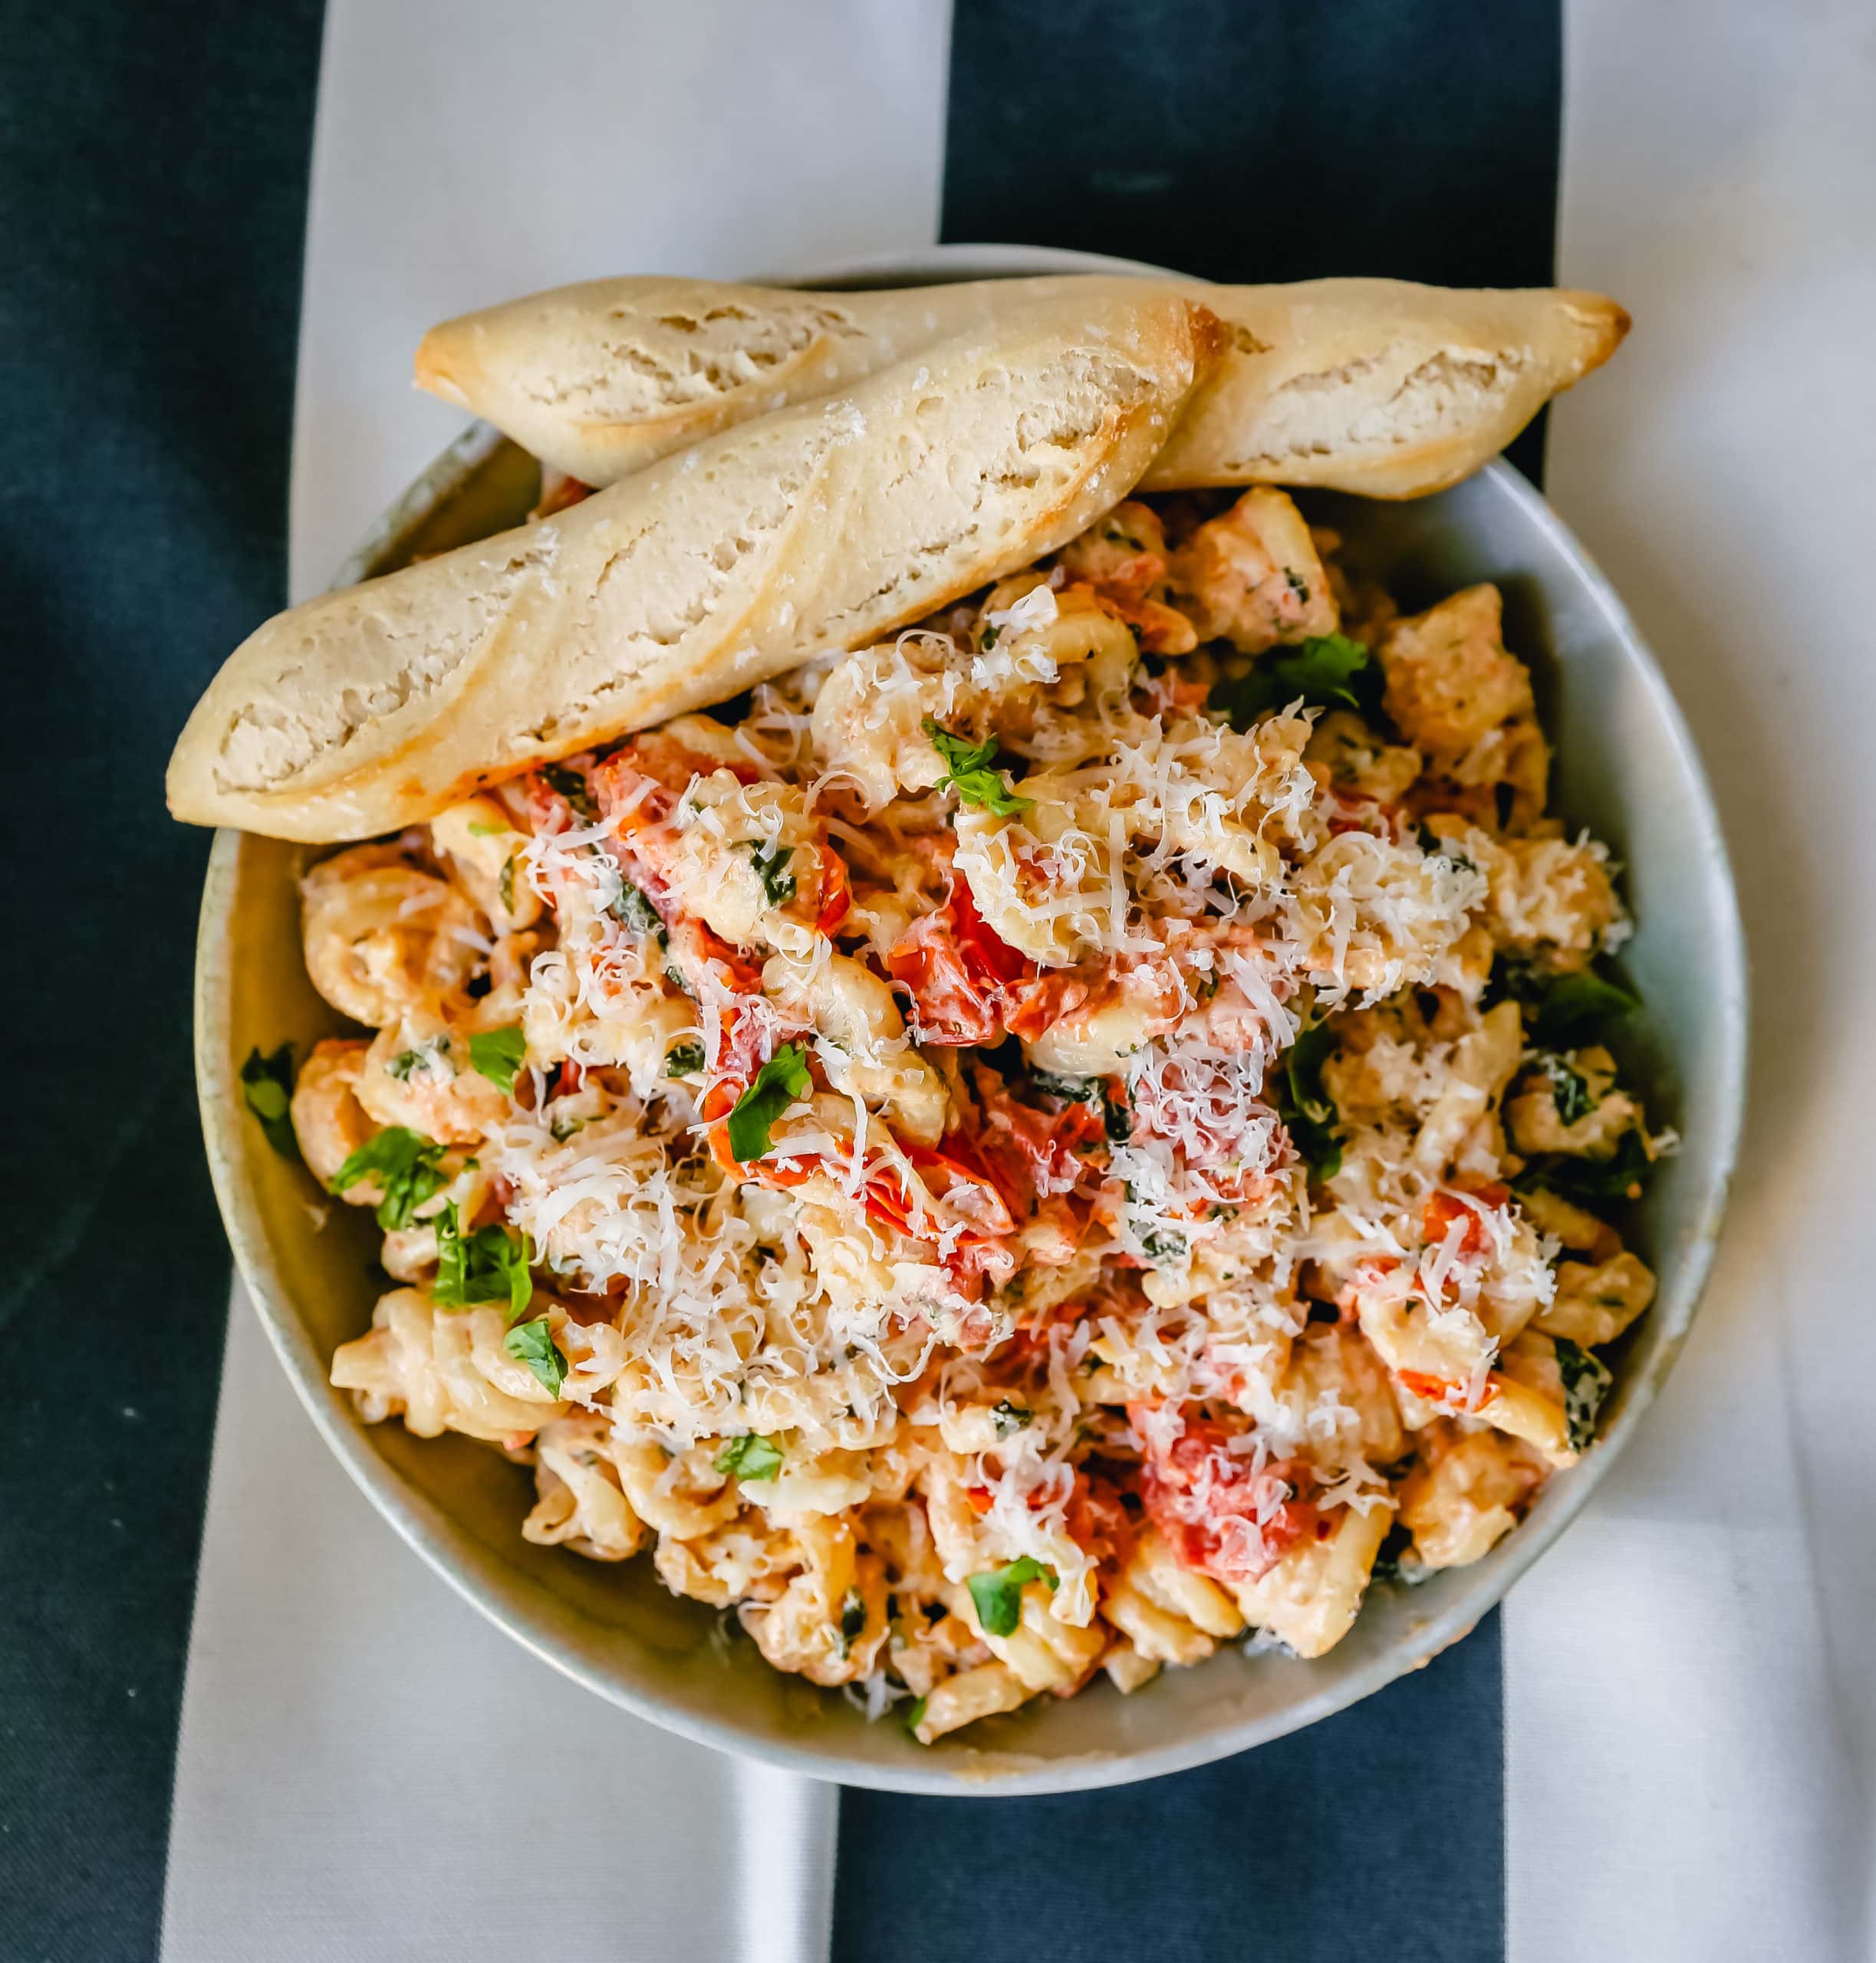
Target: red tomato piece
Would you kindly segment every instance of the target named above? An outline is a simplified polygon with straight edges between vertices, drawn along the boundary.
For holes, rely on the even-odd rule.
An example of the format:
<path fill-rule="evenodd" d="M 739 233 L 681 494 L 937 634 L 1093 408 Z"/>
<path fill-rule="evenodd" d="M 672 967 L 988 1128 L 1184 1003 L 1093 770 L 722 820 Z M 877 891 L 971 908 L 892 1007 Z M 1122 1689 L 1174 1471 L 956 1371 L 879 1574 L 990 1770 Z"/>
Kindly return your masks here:
<path fill-rule="evenodd" d="M 1448 1382 L 1428 1373 L 1410 1370 L 1400 1370 L 1394 1373 L 1401 1387 L 1422 1401 L 1454 1410 L 1464 1410 L 1466 1404 L 1466 1386 Z"/>
<path fill-rule="evenodd" d="M 1107 1162 L 1105 1126 L 1102 1116 L 1084 1102 L 1071 1104 L 1053 1114 L 1016 1100 L 992 1070 L 980 1067 L 973 1072 L 976 1113 L 970 1136 L 979 1159 L 1005 1192 L 1019 1202 L 1044 1200 L 1072 1192 L 1091 1168 L 1098 1172 Z"/>
<path fill-rule="evenodd" d="M 851 886 L 845 862 L 831 845 L 824 843 L 817 847 L 821 864 L 821 903 L 815 924 L 818 932 L 831 938 L 849 913 L 851 903 Z"/>
<path fill-rule="evenodd" d="M 616 753 L 594 768 L 591 779 L 592 794 L 602 815 L 612 822 L 619 837 L 627 838 L 662 823 L 674 806 L 678 792 L 667 787 L 654 775 L 640 768 L 630 748 Z"/>
<path fill-rule="evenodd" d="M 1006 991 L 1011 985 L 1037 972 L 1034 965 L 997 935 L 978 913 L 966 882 L 954 877 L 946 905 L 918 920 L 890 950 L 886 963 L 889 975 L 912 993 L 920 1031 L 926 1041 L 956 1046 L 992 1044 L 1000 1037 Z"/>
<path fill-rule="evenodd" d="M 1183 1564 L 1224 1583 L 1253 1582 L 1268 1572 L 1289 1547 L 1315 1534 L 1321 1514 L 1308 1495 L 1319 1489 L 1312 1469 L 1301 1460 L 1272 1462 L 1256 1468 L 1253 1456 L 1231 1450 L 1232 1434 L 1215 1420 L 1189 1418 L 1169 1445 L 1150 1445 L 1141 1468 L 1141 1494 L 1149 1516 Z M 1133 1419 L 1150 1441 L 1162 1436 L 1158 1422 Z"/>
<path fill-rule="evenodd" d="M 1454 1223 L 1463 1219 L 1465 1223 L 1460 1245 L 1462 1254 L 1479 1254 L 1486 1251 L 1489 1236 L 1479 1208 L 1501 1209 L 1508 1204 L 1510 1196 L 1508 1187 L 1493 1182 L 1469 1189 L 1469 1199 L 1458 1191 L 1440 1189 L 1428 1197 L 1423 1208 L 1423 1237 L 1429 1247 L 1443 1244 Z"/>

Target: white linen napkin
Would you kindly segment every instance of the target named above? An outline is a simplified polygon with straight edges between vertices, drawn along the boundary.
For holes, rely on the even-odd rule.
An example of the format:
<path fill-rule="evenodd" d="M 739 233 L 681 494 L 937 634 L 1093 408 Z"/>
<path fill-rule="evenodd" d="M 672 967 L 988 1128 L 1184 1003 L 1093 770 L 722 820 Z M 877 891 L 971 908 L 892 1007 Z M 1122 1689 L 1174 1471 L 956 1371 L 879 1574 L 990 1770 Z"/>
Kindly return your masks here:
<path fill-rule="evenodd" d="M 162 1949 L 173 1963 L 330 1963 L 332 1958 L 394 1957 L 415 1963 L 587 1963 L 762 1957 L 773 1963 L 818 1963 L 825 1953 L 833 1862 L 834 1789 L 732 1760 L 616 1711 L 526 1653 L 459 1599 L 394 1536 L 331 1456 L 298 1405 L 239 1284 L 234 1295 L 177 1764 Z"/>

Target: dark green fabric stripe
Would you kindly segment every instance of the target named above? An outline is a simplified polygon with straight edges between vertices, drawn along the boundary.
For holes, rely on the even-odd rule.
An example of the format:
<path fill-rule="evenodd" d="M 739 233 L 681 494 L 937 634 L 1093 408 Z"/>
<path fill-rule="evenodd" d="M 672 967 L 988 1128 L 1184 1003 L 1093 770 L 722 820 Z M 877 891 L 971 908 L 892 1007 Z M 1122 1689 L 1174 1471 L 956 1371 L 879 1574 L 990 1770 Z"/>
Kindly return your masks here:
<path fill-rule="evenodd" d="M 1141 258 L 1227 281 L 1257 281 L 1364 273 L 1466 284 L 1542 284 L 1552 279 L 1560 119 L 1561 31 L 1558 0 L 1165 0 L 1123 7 L 1083 1 L 956 0 L 941 230 L 946 240 L 1044 243 Z M 1384 1955 L 1397 1963 L 1488 1963 L 1504 1951 L 1502 1646 L 1496 1616 L 1431 1666 L 1326 1723 L 1217 1766 L 1119 1791 L 1033 1800 L 931 1800 L 851 1791 L 842 1796 L 834 1947 L 837 1963 L 931 1963 L 966 1954 L 976 1963 L 1150 1958 L 1157 1963 L 1266 1956 L 1304 1963 Z M 1542 465 L 1542 432 L 1530 432 L 1512 455 L 1533 475 Z"/>
<path fill-rule="evenodd" d="M 1045 244 L 1144 259 L 1217 280 L 1262 282 L 1356 273 L 1459 285 L 1542 285 L 1552 281 L 1562 89 L 1561 0 L 1055 0 L 1045 9 L 1012 0 L 956 0 L 940 235 L 946 240 Z M 1512 453 L 1528 473 L 1542 462 L 1535 439 Z"/>
<path fill-rule="evenodd" d="M 0 524 L 9 759 L 5 990 L 12 1090 L 5 1180 L 12 1254 L 0 1284 L 8 1419 L 0 1468 L 0 1955 L 93 1962 L 152 1955 L 159 1925 L 176 1736 L 222 1342 L 229 1264 L 202 1159 L 189 1062 L 189 975 L 206 836 L 171 824 L 162 806 L 162 767 L 180 722 L 223 654 L 284 598 L 286 493 L 308 167 L 321 11 L 316 0 L 199 0 L 182 8 L 67 0 L 10 12 L 0 82 L 0 424 L 6 431 Z"/>

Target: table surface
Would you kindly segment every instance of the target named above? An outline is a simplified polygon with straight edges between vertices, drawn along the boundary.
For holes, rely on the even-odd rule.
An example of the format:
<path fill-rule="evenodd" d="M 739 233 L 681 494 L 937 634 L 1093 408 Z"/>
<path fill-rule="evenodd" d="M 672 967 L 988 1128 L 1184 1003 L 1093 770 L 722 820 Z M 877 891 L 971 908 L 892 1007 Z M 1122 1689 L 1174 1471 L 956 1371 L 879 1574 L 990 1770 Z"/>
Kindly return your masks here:
<path fill-rule="evenodd" d="M 0 127 L 0 210 L 16 266 L 0 289 L 10 452 L 4 515 L 28 795 L 78 849 L 14 855 L 27 918 L 61 922 L 52 958 L 9 964 L 30 1128 L 9 1148 L 25 1251 L 0 1291 L 17 1388 L 0 1470 L 0 1955 L 293 1959 L 337 1955 L 840 1957 L 1109 1954 L 1476 1958 L 1859 1957 L 1870 1953 L 1876 1692 L 1863 1658 L 1876 1590 L 1867 1395 L 1876 1353 L 1861 1250 L 1876 1063 L 1870 990 L 1876 836 L 1854 811 L 1876 695 L 1859 576 L 1873 528 L 1876 28 L 1865 5 L 1388 0 L 1052 8 L 936 0 L 815 0 L 775 21 L 751 0 L 696 0 L 683 10 L 564 0 L 525 35 L 498 0 L 199 4 L 176 21 L 102 0 L 72 0 L 21 35 Z M 160 816 L 160 766 L 183 713 L 223 653 L 285 596 L 315 590 L 456 421 L 404 386 L 410 347 L 432 319 L 511 292 L 618 269 L 731 274 L 841 259 L 942 237 L 1076 245 L 1242 278 L 1358 271 L 1483 284 L 1578 283 L 1617 293 L 1638 324 L 1617 363 L 1551 413 L 1546 485 L 1651 637 L 1716 781 L 1756 966 L 1749 1143 L 1718 1271 L 1687 1353 L 1647 1428 L 1570 1534 L 1467 1644 L 1353 1712 L 1230 1764 L 1119 1794 L 973 1806 L 823 1791 L 687 1748 L 584 1697 L 486 1628 L 400 1547 L 322 1452 L 242 1303 L 222 1334 L 227 1264 L 194 1136 L 186 1033 L 190 928 L 204 843 Z"/>

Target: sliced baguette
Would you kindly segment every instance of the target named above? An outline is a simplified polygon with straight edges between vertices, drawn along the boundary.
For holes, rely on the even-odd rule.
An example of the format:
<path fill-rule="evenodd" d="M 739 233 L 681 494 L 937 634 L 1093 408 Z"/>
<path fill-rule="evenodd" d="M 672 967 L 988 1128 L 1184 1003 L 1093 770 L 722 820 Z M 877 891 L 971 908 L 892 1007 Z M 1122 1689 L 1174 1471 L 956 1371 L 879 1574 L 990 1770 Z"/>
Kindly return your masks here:
<path fill-rule="evenodd" d="M 1629 326 L 1623 309 L 1602 295 L 1554 289 L 1460 291 L 1371 279 L 1327 279 L 1284 286 L 1189 286 L 1227 325 L 1225 356 L 1141 486 L 1149 490 L 1259 483 L 1321 485 L 1384 498 L 1420 495 L 1460 480 L 1503 448 L 1549 398 L 1607 360 Z M 653 277 L 602 280 L 543 293 L 442 324 L 426 335 L 415 359 L 418 385 L 484 416 L 536 455 L 586 483 L 611 483 L 731 424 L 829 393 L 960 331 L 981 330 L 1009 311 L 1077 288 L 1090 294 L 1131 283 L 1105 276 L 989 281 L 860 293 L 808 292 Z"/>
<path fill-rule="evenodd" d="M 229 658 L 186 725 L 169 768 L 169 804 L 177 817 L 316 842 L 367 836 L 424 819 L 482 784 L 728 696 L 825 648 L 863 645 L 1055 548 L 1129 492 L 1150 462 L 1218 350 L 1219 324 L 1174 288 L 1140 284 L 1045 296 L 871 376 L 842 397 L 765 416 L 657 465 L 557 515 L 292 610 L 261 627 Z"/>
<path fill-rule="evenodd" d="M 1629 316 L 1616 302 L 1591 292 L 1559 289 L 1449 290 L 1387 280 L 1341 278 L 1259 288 L 1203 289 L 1232 337 L 1225 355 L 1147 475 L 1142 488 L 1165 490 L 1261 483 L 1321 486 L 1392 499 L 1424 495 L 1463 480 L 1507 446 L 1549 400 L 1607 360 L 1629 329 Z"/>

